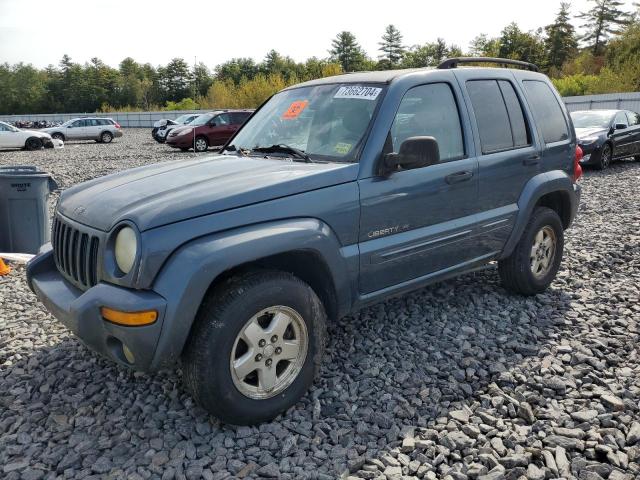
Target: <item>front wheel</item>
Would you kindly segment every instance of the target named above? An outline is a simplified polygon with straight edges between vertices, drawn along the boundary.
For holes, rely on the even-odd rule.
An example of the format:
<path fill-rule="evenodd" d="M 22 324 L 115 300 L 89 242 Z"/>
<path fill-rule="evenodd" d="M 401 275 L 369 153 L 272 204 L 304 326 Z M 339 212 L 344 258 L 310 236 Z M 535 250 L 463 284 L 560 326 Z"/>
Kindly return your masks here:
<path fill-rule="evenodd" d="M 607 169 L 610 165 L 612 159 L 613 151 L 611 145 L 607 142 L 603 147 L 601 153 L 600 158 L 596 166 L 598 170 L 603 170 Z"/>
<path fill-rule="evenodd" d="M 30 151 L 37 150 L 41 149 L 43 147 L 43 143 L 41 139 L 36 137 L 32 137 L 27 139 L 25 143 L 25 148 Z"/>
<path fill-rule="evenodd" d="M 270 271 L 252 273 L 229 280 L 206 298 L 201 306 L 184 354 L 184 381 L 197 403 L 224 422 L 237 425 L 248 425 L 270 420 L 296 403 L 309 388 L 320 365 L 325 342 L 326 316 L 323 306 L 314 291 L 305 283 L 289 273 Z"/>
<path fill-rule="evenodd" d="M 208 142 L 206 138 L 201 136 L 195 139 L 194 146 L 194 150 L 197 152 L 205 152 L 208 148 Z"/>
<path fill-rule="evenodd" d="M 534 211 L 519 241 L 511 255 L 505 259 L 498 262 L 500 276 L 504 287 L 511 291 L 525 295 L 533 295 L 544 292 L 555 278 L 560 266 L 563 253 L 564 239 L 564 231 L 560 218 L 554 210 L 544 207 L 538 207 Z"/>

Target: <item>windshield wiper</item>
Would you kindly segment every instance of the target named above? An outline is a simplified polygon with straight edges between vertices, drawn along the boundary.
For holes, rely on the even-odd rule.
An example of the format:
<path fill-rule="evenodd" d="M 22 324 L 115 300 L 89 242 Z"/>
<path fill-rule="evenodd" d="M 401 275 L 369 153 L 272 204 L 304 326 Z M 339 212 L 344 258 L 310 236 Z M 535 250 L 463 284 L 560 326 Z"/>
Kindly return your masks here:
<path fill-rule="evenodd" d="M 284 144 L 276 144 L 269 146 L 260 146 L 256 147 L 251 150 L 252 151 L 263 153 L 283 153 L 292 155 L 293 158 L 302 160 L 308 163 L 313 163 L 313 160 L 303 151 L 294 147 Z"/>

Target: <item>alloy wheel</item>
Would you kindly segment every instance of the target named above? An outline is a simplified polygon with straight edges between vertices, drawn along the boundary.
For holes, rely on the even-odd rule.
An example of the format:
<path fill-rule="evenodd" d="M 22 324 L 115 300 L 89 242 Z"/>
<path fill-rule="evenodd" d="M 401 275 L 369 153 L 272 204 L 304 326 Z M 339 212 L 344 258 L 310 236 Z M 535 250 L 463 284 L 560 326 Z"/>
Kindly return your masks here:
<path fill-rule="evenodd" d="M 530 260 L 531 270 L 535 278 L 539 279 L 545 277 L 552 268 L 556 252 L 557 238 L 553 228 L 547 225 L 541 228 L 536 235 L 531 249 Z"/>
<path fill-rule="evenodd" d="M 285 390 L 297 377 L 305 363 L 309 341 L 306 325 L 301 315 L 292 308 L 284 306 L 273 306 L 260 311 L 245 324 L 238 334 L 231 352 L 230 363 L 231 375 L 235 386 L 246 397 L 256 400 L 271 398 Z"/>

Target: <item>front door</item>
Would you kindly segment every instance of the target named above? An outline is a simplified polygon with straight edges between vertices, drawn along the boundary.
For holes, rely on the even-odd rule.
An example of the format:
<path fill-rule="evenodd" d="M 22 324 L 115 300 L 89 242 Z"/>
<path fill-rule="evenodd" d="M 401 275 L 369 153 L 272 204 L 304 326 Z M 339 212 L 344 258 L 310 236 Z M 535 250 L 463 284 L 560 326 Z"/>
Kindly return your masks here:
<path fill-rule="evenodd" d="M 72 140 L 78 140 L 84 138 L 84 130 L 85 120 L 80 119 L 75 121 L 67 127 L 65 134 L 65 138 Z"/>
<path fill-rule="evenodd" d="M 469 157 L 463 136 L 460 112 L 457 86 L 444 82 L 417 86 L 407 91 L 402 100 L 389 133 L 383 154 L 397 152 L 405 139 L 416 136 L 433 136 L 439 144 L 440 159 L 438 163 L 421 168 L 393 172 L 387 175 L 359 180 L 361 202 L 360 241 L 360 293 L 364 295 L 432 275 L 438 275 L 477 258 L 477 250 L 473 237 L 478 189 L 478 166 L 476 157 Z"/>
<path fill-rule="evenodd" d="M 211 146 L 219 146 L 224 144 L 232 135 L 235 130 L 235 127 L 231 125 L 231 119 L 230 114 L 224 113 L 215 116 L 211 121 L 209 129 L 207 133 L 209 144 Z"/>

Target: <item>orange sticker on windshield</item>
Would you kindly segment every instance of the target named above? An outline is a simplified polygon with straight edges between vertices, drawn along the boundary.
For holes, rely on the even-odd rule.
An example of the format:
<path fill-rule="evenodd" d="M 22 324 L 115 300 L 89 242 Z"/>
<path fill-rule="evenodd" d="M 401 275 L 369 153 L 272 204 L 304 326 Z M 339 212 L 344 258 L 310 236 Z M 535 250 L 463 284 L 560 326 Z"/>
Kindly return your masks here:
<path fill-rule="evenodd" d="M 291 104 L 281 117 L 284 119 L 293 119 L 297 118 L 300 114 L 306 107 L 308 105 L 308 101 L 304 100 L 305 101 L 295 101 L 291 103 Z"/>

